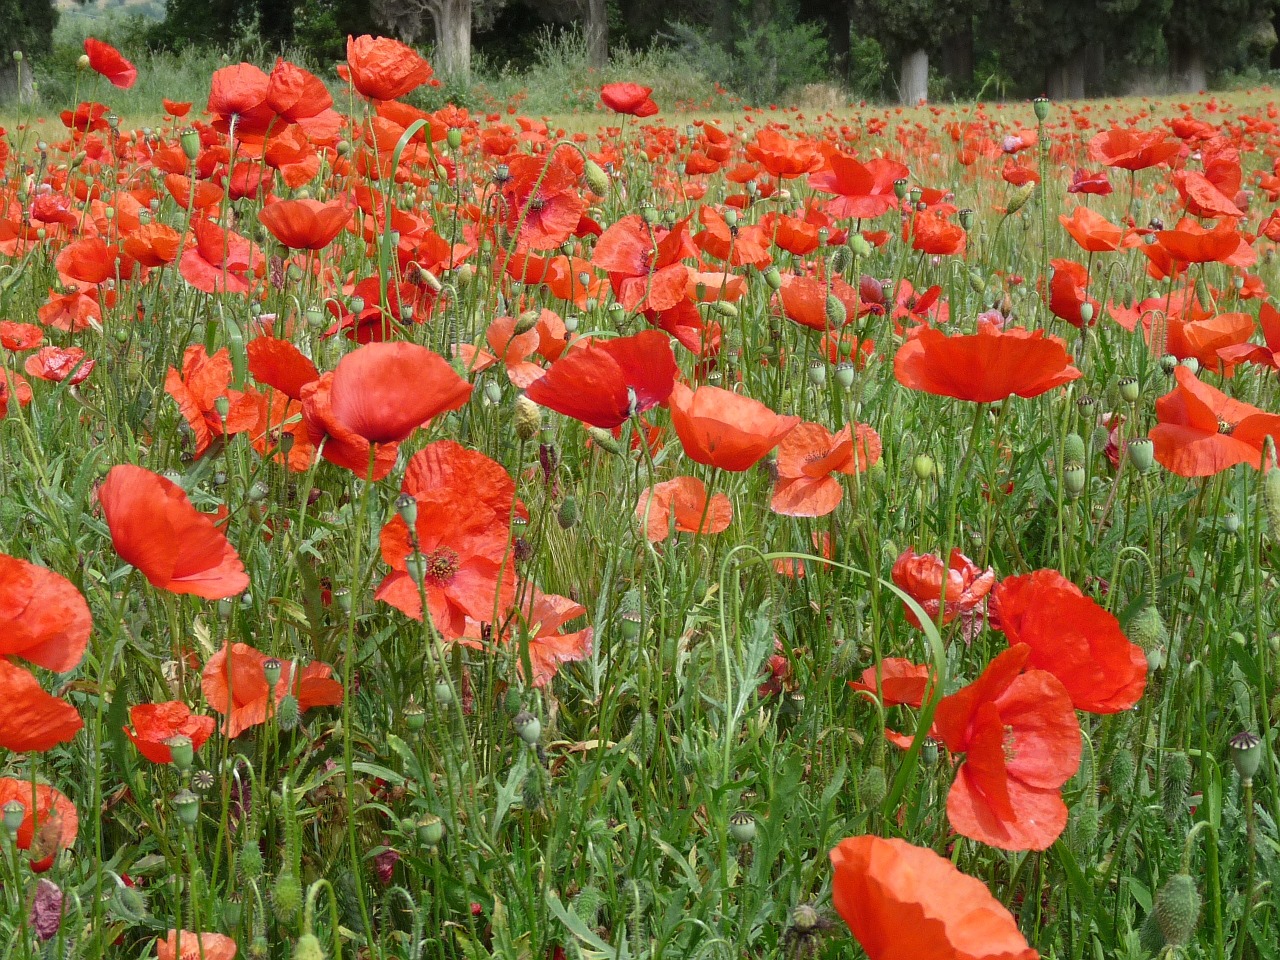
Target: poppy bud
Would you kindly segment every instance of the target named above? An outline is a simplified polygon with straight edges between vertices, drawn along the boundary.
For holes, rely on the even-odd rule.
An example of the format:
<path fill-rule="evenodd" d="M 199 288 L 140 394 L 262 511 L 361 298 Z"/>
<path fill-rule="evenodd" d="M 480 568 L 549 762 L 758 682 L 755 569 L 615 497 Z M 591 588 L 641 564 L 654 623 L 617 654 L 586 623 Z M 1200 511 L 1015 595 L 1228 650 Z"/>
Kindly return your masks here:
<path fill-rule="evenodd" d="M 1163 658 L 1162 650 L 1169 640 L 1168 630 L 1158 609 L 1152 604 L 1148 604 L 1133 617 L 1128 626 L 1128 632 L 1132 641 L 1142 648 L 1147 655 L 1149 666 L 1155 657 L 1162 664 Z"/>
<path fill-rule="evenodd" d="M 731 319 L 738 317 L 738 309 L 734 304 L 724 301 L 716 301 L 710 304 L 711 311 L 723 317 Z"/>
<path fill-rule="evenodd" d="M 1190 942 L 1198 923 L 1201 901 L 1193 879 L 1187 873 L 1179 873 L 1169 878 L 1157 893 L 1152 907 L 1158 927 L 1167 946 L 1182 946 Z"/>
<path fill-rule="evenodd" d="M 1005 211 L 1006 215 L 1012 215 L 1022 208 L 1027 203 L 1035 189 L 1035 181 L 1031 181 L 1021 186 L 1013 195 L 1008 204 Z"/>
<path fill-rule="evenodd" d="M 602 167 L 593 160 L 588 159 L 584 166 L 584 176 L 588 186 L 594 193 L 603 196 L 607 194 L 609 189 L 609 180 L 608 175 Z"/>
<path fill-rule="evenodd" d="M 3 820 L 6 830 L 12 834 L 16 833 L 25 818 L 25 806 L 17 800 L 12 800 L 3 805 Z"/>
<path fill-rule="evenodd" d="M 90 57 L 86 54 L 81 54 L 77 60 L 77 65 L 80 70 L 88 69 L 90 65 Z"/>
<path fill-rule="evenodd" d="M 12 52 L 12 58 L 15 63 L 21 63 L 24 58 L 24 53 L 20 50 L 16 50 Z"/>
<path fill-rule="evenodd" d="M 1084 441 L 1079 434 L 1073 432 L 1064 437 L 1063 452 L 1063 460 L 1068 466 L 1081 463 L 1085 460 L 1086 452 Z"/>
<path fill-rule="evenodd" d="M 530 440 L 538 434 L 542 426 L 541 408 L 526 396 L 522 395 L 515 399 L 514 408 L 513 425 L 518 438 L 524 441 Z"/>
<path fill-rule="evenodd" d="M 296 943 L 292 955 L 292 960 L 327 960 L 325 952 L 317 937 L 312 933 L 304 933 Z"/>
<path fill-rule="evenodd" d="M 1120 380 L 1118 385 L 1121 398 L 1126 402 L 1131 403 L 1135 403 L 1139 399 L 1141 391 L 1137 378 L 1131 377 L 1125 377 Z"/>
<path fill-rule="evenodd" d="M 855 233 L 849 239 L 849 247 L 852 253 L 855 258 L 865 258 L 871 256 L 873 249 L 870 243 L 862 233 Z"/>
<path fill-rule="evenodd" d="M 858 792 L 864 808 L 874 807 L 882 803 L 887 793 L 887 782 L 884 770 L 880 767 L 874 765 L 866 768 L 859 779 Z"/>
<path fill-rule="evenodd" d="M 1263 754 L 1260 737 L 1249 731 L 1243 731 L 1230 738 L 1229 743 L 1232 761 L 1243 783 L 1251 783 L 1260 766 Z"/>
<path fill-rule="evenodd" d="M 1080 305 L 1079 310 L 1082 325 L 1087 326 L 1092 323 L 1094 316 L 1094 308 L 1091 302 L 1085 301 Z"/>
<path fill-rule="evenodd" d="M 847 311 L 842 301 L 834 294 L 828 294 L 826 298 L 825 307 L 825 317 L 829 326 L 834 327 L 842 326 L 845 322 L 847 318 Z"/>
<path fill-rule="evenodd" d="M 188 161 L 194 162 L 199 156 L 201 144 L 200 136 L 198 131 L 189 128 L 183 130 L 180 135 L 180 140 L 181 148 Z"/>
<path fill-rule="evenodd" d="M 456 150 L 461 147 L 463 139 L 463 134 L 462 129 L 456 128 L 449 128 L 446 135 L 446 142 L 450 149 Z"/>
<path fill-rule="evenodd" d="M 925 482 L 935 475 L 936 465 L 932 457 L 926 454 L 918 454 L 914 457 L 912 465 L 915 475 L 920 482 Z"/>
<path fill-rule="evenodd" d="M 567 530 L 573 528 L 579 522 L 580 514 L 576 498 L 568 495 L 562 502 L 557 512 L 557 522 L 561 529 Z"/>
<path fill-rule="evenodd" d="M 282 699 L 277 708 L 276 715 L 277 722 L 282 730 L 289 731 L 296 727 L 300 718 L 300 707 L 297 698 L 290 693 Z"/>
<path fill-rule="evenodd" d="M 792 926 L 797 933 L 802 934 L 810 933 L 818 927 L 820 920 L 818 912 L 810 904 L 800 904 L 792 911 L 791 918 Z"/>
<path fill-rule="evenodd" d="M 1183 751 L 1175 751 L 1168 754 L 1164 759 L 1161 781 L 1161 803 L 1166 822 L 1171 826 L 1176 826 L 1186 811 L 1192 774 L 1192 767 L 1188 757 Z"/>
<path fill-rule="evenodd" d="M 286 865 L 277 877 L 270 896 L 273 907 L 283 920 L 291 920 L 297 913 L 302 903 L 302 890 L 299 882 L 290 869 Z"/>
<path fill-rule="evenodd" d="M 181 771 L 186 771 L 191 767 L 194 757 L 194 750 L 193 743 L 190 737 L 182 735 L 175 735 L 163 741 L 170 751 L 171 760 L 175 768 Z"/>
<path fill-rule="evenodd" d="M 430 847 L 437 847 L 443 838 L 445 830 L 443 822 L 439 816 L 432 814 L 427 814 L 417 823 L 417 836 L 420 841 Z"/>
<path fill-rule="evenodd" d="M 1280 467 L 1271 463 L 1266 470 L 1263 481 L 1263 499 L 1269 523 L 1270 532 L 1273 539 L 1280 540 Z M 1266 458 L 1269 462 L 1271 457 Z"/>
<path fill-rule="evenodd" d="M 522 711 L 513 718 L 512 724 L 517 734 L 524 743 L 531 746 L 537 743 L 541 735 L 541 724 L 537 717 L 528 711 Z"/>
<path fill-rule="evenodd" d="M 1034 113 L 1038 121 L 1042 122 L 1046 120 L 1048 116 L 1050 108 L 1050 101 L 1045 97 L 1041 96 L 1034 99 L 1032 104 Z"/>
<path fill-rule="evenodd" d="M 1137 437 L 1126 442 L 1126 451 L 1130 461 L 1139 472 L 1144 474 L 1150 470 L 1154 462 L 1154 444 L 1148 437 Z"/>
<path fill-rule="evenodd" d="M 188 827 L 194 826 L 198 819 L 199 811 L 199 800 L 195 793 L 184 789 L 174 796 L 172 802 L 180 820 Z"/>
<path fill-rule="evenodd" d="M 738 844 L 749 844 L 754 840 L 757 830 L 755 817 L 749 811 L 738 811 L 731 815 L 729 825 L 729 834 Z"/>
<path fill-rule="evenodd" d="M 830 264 L 831 270 L 835 273 L 842 273 L 849 269 L 852 263 L 853 257 L 853 253 L 849 246 L 843 245 L 835 248 L 832 253 L 830 259 Z"/>

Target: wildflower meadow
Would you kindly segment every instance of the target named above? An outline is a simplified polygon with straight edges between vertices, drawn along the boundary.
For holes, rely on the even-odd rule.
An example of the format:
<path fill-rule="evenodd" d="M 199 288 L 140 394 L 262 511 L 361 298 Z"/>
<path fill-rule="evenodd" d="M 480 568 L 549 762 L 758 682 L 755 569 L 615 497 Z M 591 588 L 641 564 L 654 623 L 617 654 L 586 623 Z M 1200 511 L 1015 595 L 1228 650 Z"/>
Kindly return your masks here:
<path fill-rule="evenodd" d="M 1280 309 L 1280 112 L 1267 90 L 1190 98 L 672 114 L 638 83 L 604 84 L 595 113 L 561 119 L 414 107 L 411 94 L 438 81 L 428 61 L 396 40 L 359 36 L 330 76 L 288 62 L 226 64 L 209 76 L 207 102 L 157 102 L 150 117 L 117 116 L 111 98 L 139 77 L 120 50 L 90 37 L 73 97 L 48 116 L 6 114 L 0 154 L 0 958 L 620 960 L 859 957 L 881 960 L 1280 959 L 1280 805 L 1275 718 L 1280 715 Z"/>

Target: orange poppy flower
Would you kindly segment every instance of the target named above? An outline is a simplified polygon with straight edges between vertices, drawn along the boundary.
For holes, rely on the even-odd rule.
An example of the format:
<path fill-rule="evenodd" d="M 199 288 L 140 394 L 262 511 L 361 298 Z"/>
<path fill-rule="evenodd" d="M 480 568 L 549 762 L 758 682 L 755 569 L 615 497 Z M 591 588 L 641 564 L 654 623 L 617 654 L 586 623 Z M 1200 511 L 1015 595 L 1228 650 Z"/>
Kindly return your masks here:
<path fill-rule="evenodd" d="M 1090 140 L 1088 147 L 1089 156 L 1092 160 L 1105 166 L 1135 171 L 1171 161 L 1179 153 L 1180 145 L 1177 140 L 1168 139 L 1165 130 L 1143 132 L 1122 128 L 1114 127 L 1097 134 Z"/>
<path fill-rule="evenodd" d="M 608 429 L 618 426 L 635 414 L 643 412 L 666 401 L 672 391 L 678 371 L 668 336 L 663 331 L 647 330 L 633 336 L 593 342 L 585 346 L 572 349 L 555 361 L 544 375 L 529 385 L 525 395 L 536 403 L 593 426 Z"/>
<path fill-rule="evenodd" d="M 1257 260 L 1253 250 L 1233 225 L 1233 221 L 1227 220 L 1211 230 L 1206 230 L 1190 218 L 1184 218 L 1174 229 L 1158 231 L 1155 235 L 1157 243 L 1144 245 L 1140 248 L 1150 258 L 1162 251 L 1177 264 L 1219 262 L 1244 267 L 1249 266 Z"/>
<path fill-rule="evenodd" d="M 714 386 L 701 386 L 695 391 L 680 383 L 676 383 L 670 397 L 671 422 L 687 456 L 698 463 L 736 472 L 746 471 L 771 451 L 801 420 L 795 416 L 780 416 L 759 401 Z"/>
<path fill-rule="evenodd" d="M 310 199 L 280 201 L 268 204 L 259 211 L 259 221 L 281 244 L 293 250 L 321 250 L 332 242 L 348 223 L 351 215 L 347 205 L 341 201 L 326 204 Z"/>
<path fill-rule="evenodd" d="M 16 398 L 20 407 L 28 407 L 32 399 L 32 392 L 29 382 L 20 374 L 6 370 L 0 370 L 0 419 L 7 415 L 11 398 Z"/>
<path fill-rule="evenodd" d="M 339 362 L 333 374 L 329 395 L 329 408 L 334 418 L 345 428 L 370 443 L 381 444 L 403 441 L 415 429 L 443 412 L 459 409 L 470 399 L 472 388 L 470 383 L 457 375 L 447 361 L 426 347 L 406 342 L 369 343 L 345 355 Z"/>
<path fill-rule="evenodd" d="M 6 657 L 0 657 L 0 699 L 6 706 L 0 714 L 0 747 L 17 752 L 44 752 L 56 745 L 71 740 L 83 726 L 83 722 L 73 706 L 43 690 L 38 681 L 30 672 L 12 663 Z"/>
<path fill-rule="evenodd" d="M 1205 369 L 1216 370 L 1223 365 L 1231 368 L 1230 353 L 1221 353 L 1246 345 L 1254 329 L 1254 320 L 1250 315 L 1243 313 L 1225 313 L 1196 319 L 1175 314 L 1171 311 L 1163 325 L 1155 324 L 1148 328 L 1148 339 L 1162 328 L 1164 336 L 1163 351 L 1181 359 L 1195 357 Z"/>
<path fill-rule="evenodd" d="M 947 810 L 951 826 L 961 835 L 1004 850 L 1045 850 L 1059 837 L 1067 822 L 1067 810 L 1059 791 L 1079 768 L 1082 745 L 1080 728 L 1069 694 L 1058 679 L 1042 669 L 1023 671 L 1031 656 L 1031 648 L 1021 643 L 996 656 L 977 680 L 939 702 L 933 723 L 938 736 L 952 753 L 966 753 L 948 795 Z"/>
<path fill-rule="evenodd" d="M 206 452 L 214 438 L 231 435 L 252 429 L 258 420 L 258 398 L 257 394 L 228 389 L 233 372 L 228 348 L 222 348 L 210 357 L 201 343 L 186 347 L 181 371 L 169 367 L 164 389 L 174 399 L 196 438 L 194 456 L 198 459 Z M 224 418 L 217 410 L 217 402 L 220 398 L 228 401 L 227 413 Z"/>
<path fill-rule="evenodd" d="M 217 117 L 214 127 L 225 132 L 234 123 L 237 134 L 260 134 L 265 132 L 275 118 L 275 113 L 266 103 L 269 79 L 261 69 L 251 63 L 242 63 L 215 70 L 211 78 L 211 87 L 206 110 Z"/>
<path fill-rule="evenodd" d="M 334 110 L 332 97 L 323 81 L 303 68 L 278 57 L 269 79 L 266 98 L 266 105 L 283 120 L 299 125 L 306 134 L 317 141 L 328 140 L 336 135 L 341 128 L 343 118 Z"/>
<path fill-rule="evenodd" d="M 1084 326 L 1081 308 L 1087 302 L 1094 312 L 1090 324 L 1097 322 L 1101 314 L 1100 303 L 1087 296 L 1088 276 L 1087 269 L 1083 264 L 1067 259 L 1055 259 L 1050 261 L 1053 271 L 1049 287 L 1048 307 L 1051 313 L 1080 329 Z"/>
<path fill-rule="evenodd" d="M 171 929 L 163 940 L 156 940 L 157 960 L 233 960 L 237 955 L 237 946 L 231 938 L 221 934 L 209 932 L 196 933 L 189 931 Z"/>
<path fill-rule="evenodd" d="M 350 81 L 358 92 L 372 100 L 388 101 L 403 97 L 431 79 L 433 72 L 431 65 L 408 46 L 391 38 L 363 35 L 356 38 L 348 36 L 346 54 Z"/>
<path fill-rule="evenodd" d="M 198 751 L 213 733 L 216 722 L 212 717 L 192 714 L 189 707 L 181 701 L 170 701 L 165 703 L 136 705 L 130 709 L 131 726 L 123 727 L 125 733 L 144 757 L 152 762 L 164 764 L 172 762 L 171 750 L 166 741 L 176 736 L 184 736 L 190 739 L 194 751 Z"/>
<path fill-rule="evenodd" d="M 872 694 L 885 706 L 904 705 L 919 709 L 928 693 L 931 683 L 931 668 L 925 665 L 917 665 L 903 658 L 888 657 L 881 660 L 879 666 L 868 667 L 862 673 L 859 681 L 848 681 L 849 688 Z"/>
<path fill-rule="evenodd" d="M 1083 594 L 1078 587 L 1055 570 L 1039 570 L 1027 575 L 1009 577 L 994 587 L 991 598 L 992 621 L 1005 633 L 1010 645 L 1025 644 L 1030 648 L 1029 665 L 1057 676 L 1069 694 L 1076 709 L 1098 714 L 1116 713 L 1133 707 L 1143 695 L 1147 674 L 1147 659 L 1142 649 L 1125 637 L 1116 618 Z"/>
<path fill-rule="evenodd" d="M 95 38 L 89 37 L 84 40 L 84 50 L 89 59 L 90 68 L 104 77 L 115 86 L 122 89 L 130 89 L 137 79 L 137 68 L 112 46 Z"/>
<path fill-rule="evenodd" d="M 655 115 L 659 112 L 659 107 L 651 98 L 652 88 L 629 82 L 605 84 L 600 91 L 601 102 L 608 108 L 617 113 L 643 118 Z"/>
<path fill-rule="evenodd" d="M 24 370 L 31 377 L 42 380 L 59 383 L 68 379 L 73 386 L 84 382 L 92 372 L 96 364 L 95 360 L 87 359 L 84 351 L 78 347 L 65 347 L 47 346 L 28 356 L 24 363 Z"/>
<path fill-rule="evenodd" d="M 1221 360 L 1229 364 L 1240 363 L 1254 363 L 1280 371 L 1280 312 L 1270 302 L 1264 301 L 1260 307 L 1259 322 L 1263 335 L 1264 345 L 1243 342 L 1218 348 L 1217 352 Z"/>
<path fill-rule="evenodd" d="M 754 139 L 746 147 L 747 159 L 758 163 L 772 176 L 779 179 L 789 179 L 818 171 L 823 165 L 823 157 L 814 144 L 808 141 L 789 139 L 773 128 L 766 128 L 759 131 Z"/>
<path fill-rule="evenodd" d="M 175 229 L 165 224 L 153 222 L 139 227 L 123 239 L 123 248 L 126 255 L 144 267 L 161 267 L 175 262 L 181 250 L 181 237 Z"/>
<path fill-rule="evenodd" d="M 1124 232 L 1105 218 L 1088 207 L 1082 205 L 1075 208 L 1070 217 L 1063 214 L 1059 216 L 1059 221 L 1081 248 L 1087 252 L 1113 252 L 1119 249 Z"/>
<path fill-rule="evenodd" d="M 868 835 L 845 839 L 829 853 L 834 870 L 831 901 L 871 960 L 1038 960 L 1038 953 L 1028 945 L 1014 918 L 982 882 L 959 871 L 948 859 L 904 841 Z"/>
<path fill-rule="evenodd" d="M 930 209 L 917 214 L 912 222 L 912 248 L 929 255 L 954 256 L 963 253 L 966 245 L 966 233 L 960 225 L 951 223 L 942 212 Z"/>
<path fill-rule="evenodd" d="M 532 683 L 533 687 L 542 687 L 549 683 L 563 663 L 581 661 L 591 655 L 594 628 L 590 626 L 566 633 L 560 632 L 565 624 L 587 614 L 586 607 L 566 597 L 547 594 L 535 589 L 533 602 L 520 612 L 528 633 L 528 646 L 533 676 Z M 524 664 L 517 658 L 518 668 L 523 678 Z"/>
<path fill-rule="evenodd" d="M 516 249 L 541 251 L 555 249 L 575 234 L 587 205 L 579 185 L 582 160 L 576 152 L 566 147 L 558 150 L 551 157 L 524 155 L 513 157 L 508 163 L 508 179 L 501 185 L 506 227 L 517 238 Z"/>
<path fill-rule="evenodd" d="M 982 570 L 960 551 L 953 548 L 945 572 L 941 559 L 934 554 L 920 555 L 908 547 L 893 564 L 891 576 L 894 583 L 919 603 L 933 621 L 943 609 L 943 624 L 949 623 L 961 613 L 977 607 L 991 590 L 996 580 L 993 568 Z M 918 629 L 921 625 L 916 613 L 904 603 L 904 612 L 908 621 Z M 945 609 L 943 602 L 945 576 Z"/>
<path fill-rule="evenodd" d="M 78 813 L 73 803 L 57 789 L 42 783 L 37 783 L 34 790 L 35 806 L 34 817 L 32 811 L 33 789 L 31 781 L 0 777 L 0 808 L 15 800 L 23 807 L 25 814 L 16 835 L 17 849 L 30 851 L 30 864 L 33 872 L 44 872 L 50 868 L 57 853 L 72 847 L 78 833 Z"/>
<path fill-rule="evenodd" d="M 293 400 L 301 400 L 303 388 L 308 384 L 319 379 L 319 373 L 313 362 L 302 354 L 297 347 L 287 341 L 264 336 L 255 338 L 246 345 L 249 373 L 259 382 L 274 388 Z"/>
<path fill-rule="evenodd" d="M 236 643 L 224 646 L 209 659 L 202 672 L 201 688 L 207 703 L 225 718 L 221 731 L 229 738 L 234 738 L 247 729 L 265 722 L 268 716 L 268 702 L 273 699 L 275 708 L 289 695 L 296 699 L 300 714 L 318 706 L 340 706 L 343 698 L 343 686 L 332 678 L 332 670 L 327 664 L 311 662 L 294 675 L 294 662 L 287 660 L 280 661 L 280 676 L 272 690 L 264 674 L 264 665 L 271 658 L 247 644 Z"/>
<path fill-rule="evenodd" d="M 1156 402 L 1157 425 L 1149 432 L 1156 460 L 1173 473 L 1186 477 L 1211 476 L 1238 464 L 1246 463 L 1261 470 L 1263 445 L 1267 436 L 1280 437 L 1280 415 L 1271 414 L 1251 405 L 1235 400 L 1201 381 L 1188 369 L 1180 365 L 1175 370 L 1176 387 Z"/>
<path fill-rule="evenodd" d="M 1071 364 L 1063 341 L 1038 330 L 1033 333 L 1017 327 L 1001 330 L 993 324 L 979 321 L 977 334 L 949 337 L 934 328 L 923 328 L 897 351 L 894 362 L 895 376 L 906 387 L 937 395 L 975 402 L 990 403 L 1015 395 L 1026 398 L 1034 397 L 1078 378 L 1083 374 Z"/>
<path fill-rule="evenodd" d="M 655 485 L 641 493 L 635 512 L 638 520 L 645 525 L 645 533 L 650 542 L 662 542 L 671 535 L 673 517 L 675 532 L 714 534 L 722 533 L 731 523 L 733 514 L 732 505 L 726 493 L 718 493 L 712 496 L 709 505 L 706 486 L 701 480 L 690 476 L 682 476 Z"/>
<path fill-rule="evenodd" d="M 903 164 L 884 158 L 873 158 L 864 163 L 851 156 L 838 152 L 834 152 L 826 157 L 826 166 L 808 177 L 809 185 L 817 191 L 836 195 L 833 199 L 827 201 L 824 208 L 829 215 L 838 219 L 873 219 L 898 206 L 894 183 L 909 176 L 909 168 Z"/>
<path fill-rule="evenodd" d="M 656 227 L 651 231 L 639 214 L 630 214 L 610 226 L 598 239 L 592 255 L 593 265 L 607 272 L 615 294 L 626 310 L 668 310 L 684 299 L 689 268 L 678 261 L 697 252 L 687 233 L 687 219 L 680 221 L 669 231 Z"/>
<path fill-rule="evenodd" d="M 822 424 L 802 422 L 789 432 L 779 444 L 777 455 L 777 479 L 770 505 L 772 512 L 787 516 L 821 517 L 832 513 L 842 500 L 843 487 L 832 473 L 851 475 L 864 471 L 879 461 L 882 441 L 874 429 L 864 424 L 857 424 L 855 434 L 853 425 L 847 423 L 840 432 L 833 435 Z"/>
<path fill-rule="evenodd" d="M 116 552 L 127 562 L 138 568 L 154 586 L 172 593 L 193 595 L 208 599 L 220 599 L 243 592 L 250 584 L 238 555 L 210 516 L 196 511 L 181 488 L 168 479 L 134 465 L 117 465 L 110 470 L 99 491 L 99 497 Z"/>
<path fill-rule="evenodd" d="M 873 310 L 876 302 L 862 295 L 842 278 L 837 276 L 832 277 L 830 286 L 821 278 L 788 274 L 783 276 L 779 292 L 783 313 L 789 319 L 803 326 L 820 331 L 827 331 L 831 325 L 827 315 L 827 295 L 834 296 L 846 309 L 846 324 Z"/>

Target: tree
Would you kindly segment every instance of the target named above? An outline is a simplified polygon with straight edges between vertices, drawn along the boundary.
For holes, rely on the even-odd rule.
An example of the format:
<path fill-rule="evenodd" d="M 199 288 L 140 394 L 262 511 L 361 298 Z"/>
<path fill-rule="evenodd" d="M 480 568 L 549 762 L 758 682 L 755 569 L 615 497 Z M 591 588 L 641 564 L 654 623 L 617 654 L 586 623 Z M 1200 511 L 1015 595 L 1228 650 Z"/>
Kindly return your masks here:
<path fill-rule="evenodd" d="M 472 25 L 478 29 L 493 17 L 506 0 L 373 0 L 373 11 L 376 19 L 407 44 L 419 40 L 427 21 L 432 24 L 436 47 L 434 65 L 439 72 L 466 80 L 470 74 Z"/>
<path fill-rule="evenodd" d="M 0 101 L 17 95 L 25 103 L 33 98 L 31 57 L 48 53 L 52 47 L 52 34 L 59 18 L 51 0 L 0 0 L 0 22 L 5 25 L 6 45 L 0 52 Z M 21 51 L 21 60 L 15 60 L 11 55 Z"/>
<path fill-rule="evenodd" d="M 852 20 L 855 33 L 867 34 L 878 40 L 890 57 L 898 62 L 900 70 L 898 88 L 900 102 L 912 105 L 928 97 L 929 52 L 938 50 L 944 38 L 960 33 L 970 26 L 973 18 L 986 4 L 985 0 L 960 0 L 944 4 L 929 0 L 852 0 Z"/>
<path fill-rule="evenodd" d="M 1180 90 L 1195 91 L 1206 88 L 1209 69 L 1221 66 L 1233 58 L 1240 43 L 1262 24 L 1270 20 L 1276 9 L 1275 0 L 1178 0 L 1165 21 L 1164 34 L 1169 52 L 1170 77 Z"/>

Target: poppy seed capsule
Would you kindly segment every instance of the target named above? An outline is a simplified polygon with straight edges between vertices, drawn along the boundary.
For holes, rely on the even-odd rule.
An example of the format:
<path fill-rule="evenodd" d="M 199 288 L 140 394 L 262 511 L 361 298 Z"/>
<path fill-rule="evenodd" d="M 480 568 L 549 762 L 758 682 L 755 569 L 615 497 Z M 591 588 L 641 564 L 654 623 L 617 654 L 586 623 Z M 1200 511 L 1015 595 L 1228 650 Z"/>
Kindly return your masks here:
<path fill-rule="evenodd" d="M 176 735 L 166 739 L 164 743 L 170 752 L 171 761 L 177 770 L 186 771 L 191 767 L 194 757 L 194 748 L 191 738 L 183 735 Z"/>
<path fill-rule="evenodd" d="M 1222 521 L 1223 529 L 1230 535 L 1237 535 L 1241 527 L 1241 520 L 1238 514 L 1234 512 L 1229 512 L 1223 516 Z"/>
<path fill-rule="evenodd" d="M 26 807 L 18 800 L 12 800 L 3 805 L 3 820 L 6 830 L 12 834 L 16 833 L 25 818 Z"/>
<path fill-rule="evenodd" d="M 1230 738 L 1229 743 L 1231 754 L 1231 759 L 1243 783 L 1247 784 L 1251 783 L 1259 768 L 1262 760 L 1261 738 L 1249 731 L 1243 731 Z"/>
<path fill-rule="evenodd" d="M 1042 122 L 1046 120 L 1049 114 L 1050 108 L 1050 101 L 1045 97 L 1037 97 L 1032 101 L 1033 111 L 1038 121 Z"/>
<path fill-rule="evenodd" d="M 1138 437 L 1127 441 L 1126 450 L 1129 460 L 1139 472 L 1144 474 L 1152 468 L 1154 461 L 1154 444 L 1148 437 Z"/>
<path fill-rule="evenodd" d="M 843 388 L 847 389 L 851 388 L 855 380 L 855 368 L 851 363 L 843 362 L 836 367 L 836 380 Z"/>
<path fill-rule="evenodd" d="M 448 681 L 442 678 L 436 681 L 434 685 L 433 693 L 438 704 L 443 707 L 451 706 L 454 701 L 454 695 L 452 686 Z"/>
<path fill-rule="evenodd" d="M 810 364 L 807 373 L 809 381 L 815 386 L 821 387 L 826 381 L 827 375 L 827 369 L 826 364 L 821 361 L 815 361 Z"/>
<path fill-rule="evenodd" d="M 282 667 L 281 661 L 275 658 L 269 658 L 263 662 L 263 674 L 269 686 L 274 688 L 280 679 Z"/>
<path fill-rule="evenodd" d="M 1137 378 L 1133 377 L 1125 377 L 1120 380 L 1118 384 L 1120 396 L 1125 402 L 1134 403 L 1140 398 L 1141 391 Z"/>
<path fill-rule="evenodd" d="M 184 789 L 174 796 L 172 802 L 179 818 L 183 824 L 189 827 L 194 826 L 198 819 L 199 811 L 199 800 L 195 793 Z"/>
<path fill-rule="evenodd" d="M 782 280 L 779 270 L 775 266 L 771 266 L 762 273 L 766 283 L 772 290 L 776 291 L 781 288 Z"/>
<path fill-rule="evenodd" d="M 442 819 L 434 814 L 428 814 L 417 823 L 417 836 L 420 841 L 430 847 L 437 847 L 442 840 L 445 830 Z"/>
<path fill-rule="evenodd" d="M 748 811 L 737 811 L 730 817 L 729 832 L 731 837 L 740 844 L 748 844 L 754 840 L 757 830 L 756 818 Z"/>
<path fill-rule="evenodd" d="M 193 162 L 198 158 L 201 146 L 200 135 L 196 130 L 188 128 L 182 131 L 180 135 L 180 143 L 182 151 L 188 160 Z"/>
<path fill-rule="evenodd" d="M 531 746 L 537 743 L 541 735 L 541 724 L 537 717 L 528 711 L 522 711 L 513 718 L 512 724 L 517 734 L 524 743 Z"/>
<path fill-rule="evenodd" d="M 423 707 L 411 698 L 403 709 L 402 714 L 406 728 L 411 732 L 419 732 L 424 728 L 426 719 Z"/>
<path fill-rule="evenodd" d="M 1092 303 L 1086 301 L 1080 305 L 1079 310 L 1080 317 L 1083 325 L 1089 325 L 1094 320 L 1094 308 Z"/>
<path fill-rule="evenodd" d="M 914 458 L 912 463 L 913 471 L 918 480 L 924 482 L 933 477 L 936 471 L 936 465 L 932 457 L 926 454 L 917 454 Z"/>

